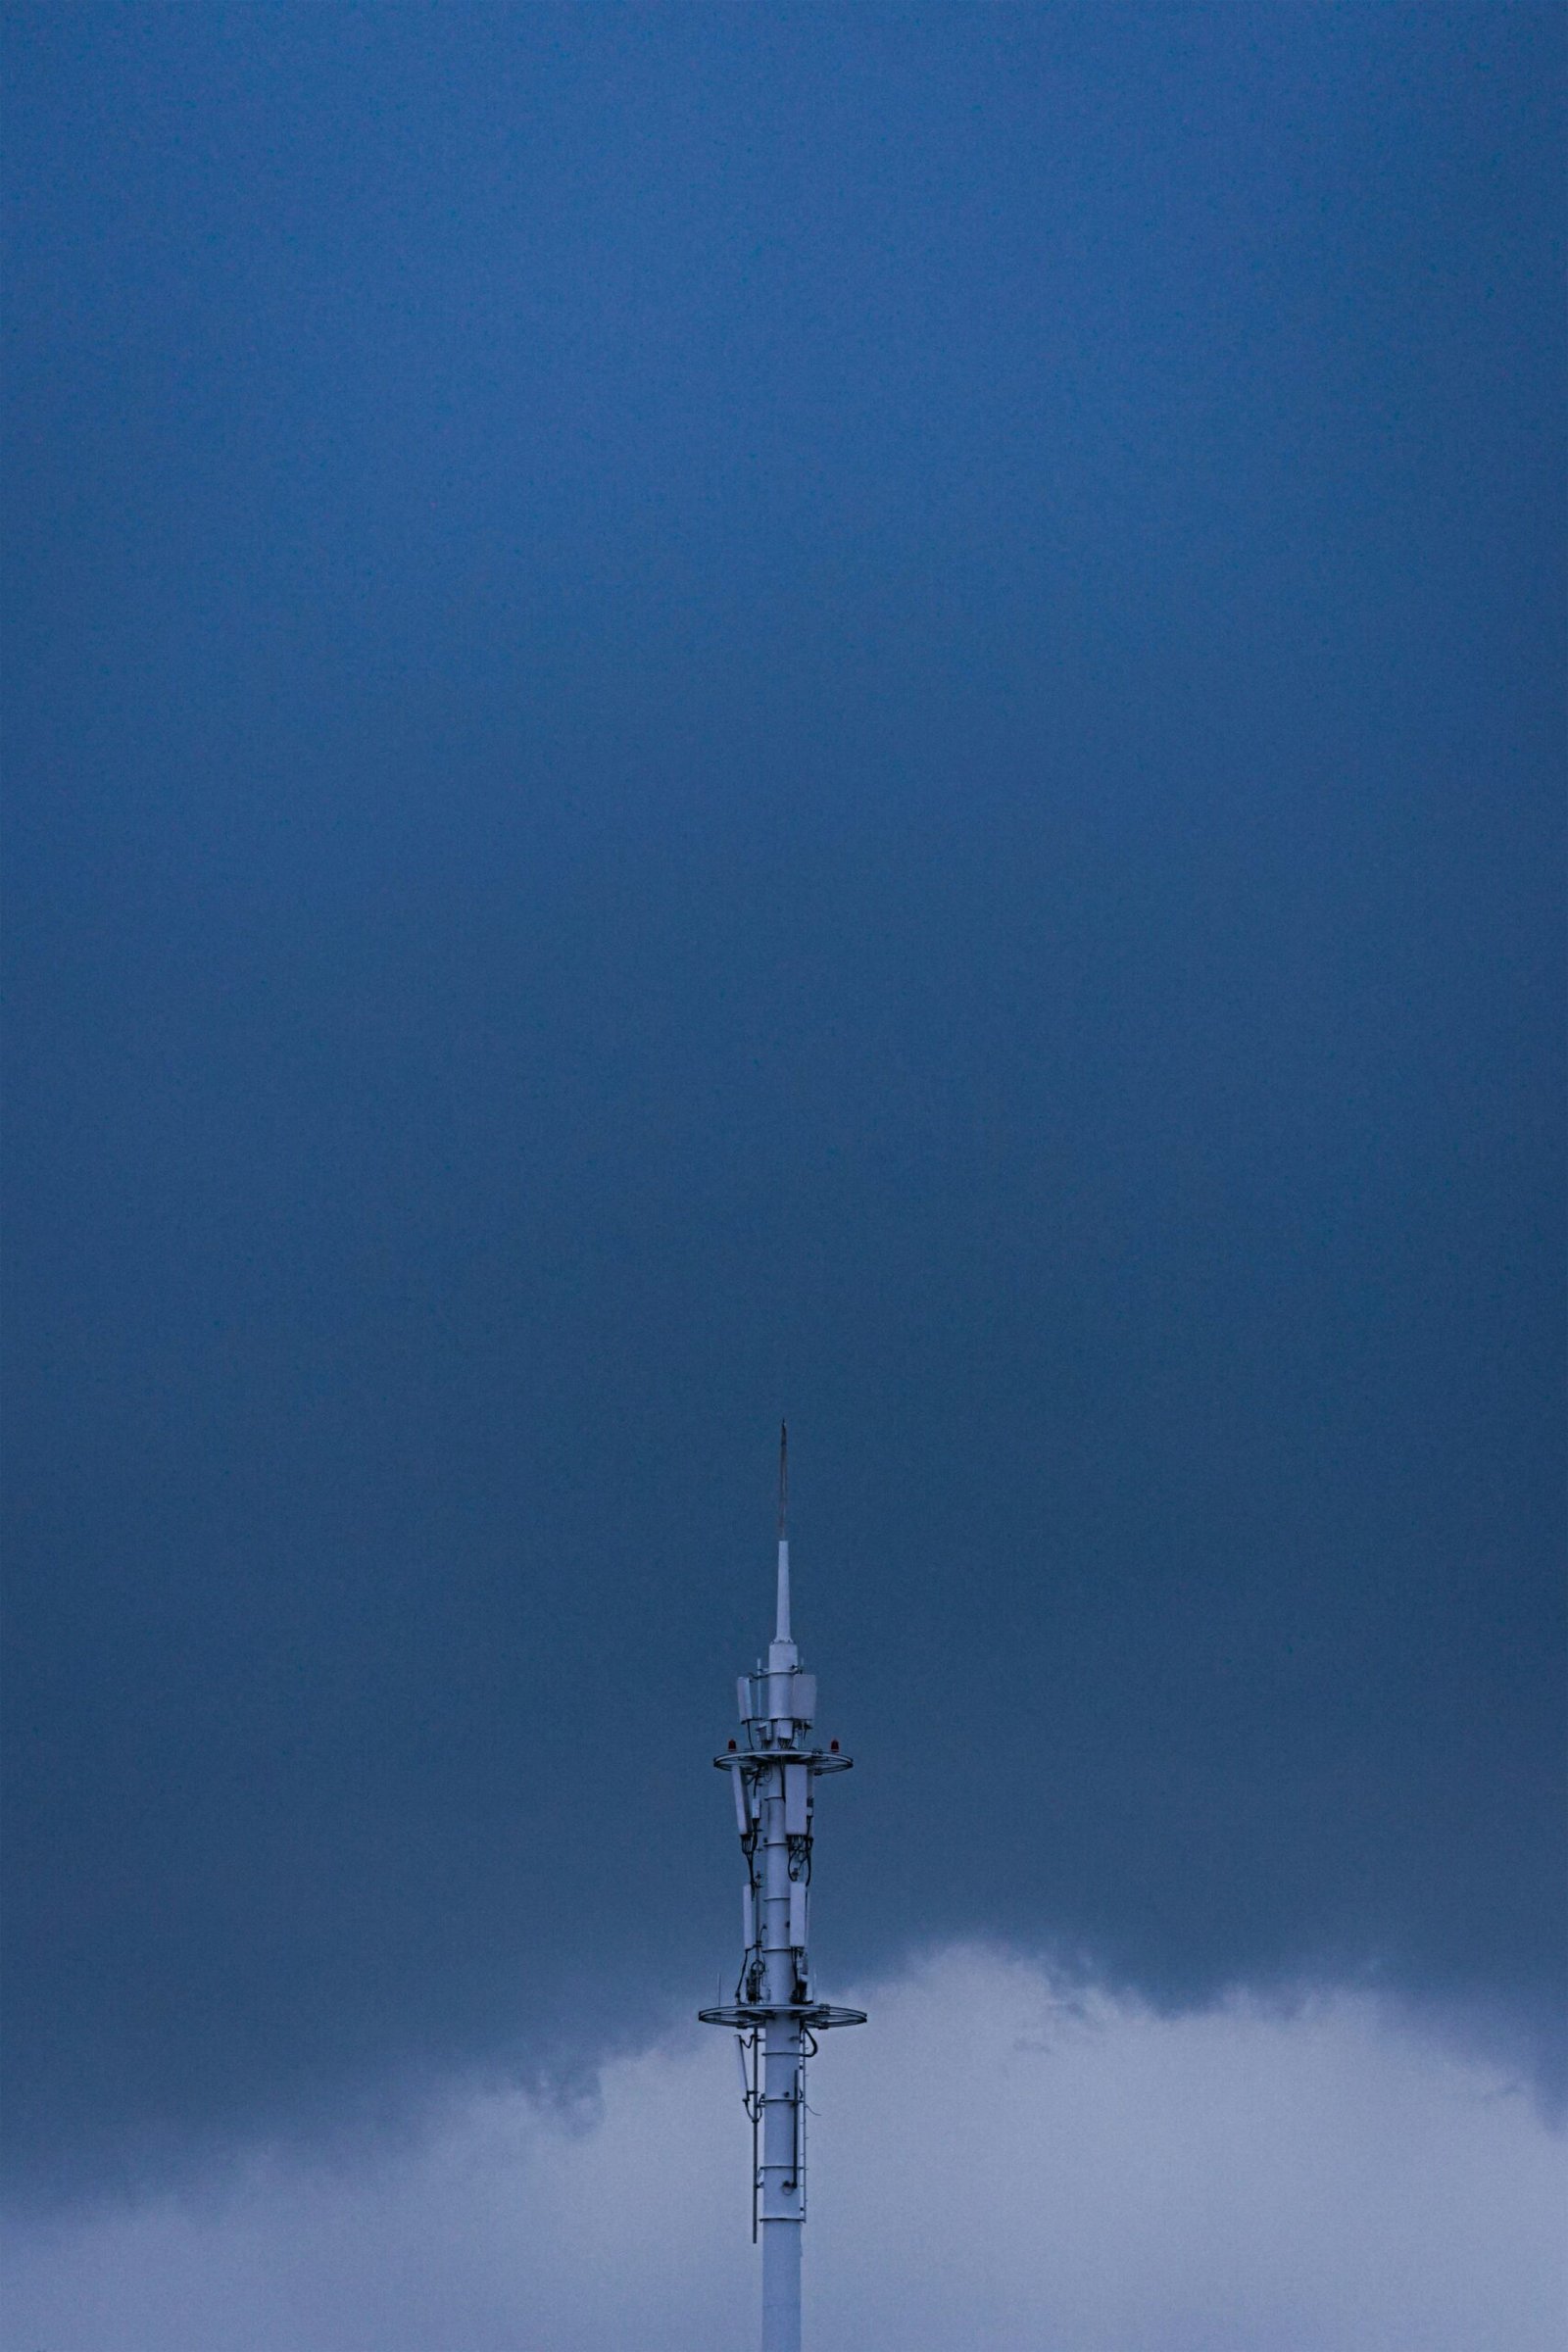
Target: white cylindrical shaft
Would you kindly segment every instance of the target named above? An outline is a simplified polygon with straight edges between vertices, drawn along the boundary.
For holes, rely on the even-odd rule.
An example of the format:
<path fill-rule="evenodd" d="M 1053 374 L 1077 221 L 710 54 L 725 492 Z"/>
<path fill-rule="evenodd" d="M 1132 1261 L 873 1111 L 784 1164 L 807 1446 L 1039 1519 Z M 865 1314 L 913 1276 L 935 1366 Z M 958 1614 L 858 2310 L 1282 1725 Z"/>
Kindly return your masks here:
<path fill-rule="evenodd" d="M 802 2334 L 801 2317 L 802 2232 L 799 2223 L 763 2222 L 760 2230 L 762 2246 L 762 2352 L 801 2352 Z"/>
<path fill-rule="evenodd" d="M 798 2230 L 804 2219 L 802 2062 L 802 2031 L 796 2021 L 772 2020 L 765 2026 L 762 2067 L 760 2220 Z"/>
<path fill-rule="evenodd" d="M 779 2016 L 767 2020 L 762 2038 L 759 2214 L 763 2252 L 762 2352 L 801 2352 L 801 2230 L 804 2218 L 804 2044 L 799 2017 Z M 792 1938 L 792 1911 L 798 1915 L 800 1886 L 790 1876 L 790 1827 L 786 1796 L 786 1764 L 773 1763 L 763 1777 L 760 1821 L 762 2002 L 785 2009 L 801 2001 L 805 1988 L 799 1979 L 800 1956 Z"/>

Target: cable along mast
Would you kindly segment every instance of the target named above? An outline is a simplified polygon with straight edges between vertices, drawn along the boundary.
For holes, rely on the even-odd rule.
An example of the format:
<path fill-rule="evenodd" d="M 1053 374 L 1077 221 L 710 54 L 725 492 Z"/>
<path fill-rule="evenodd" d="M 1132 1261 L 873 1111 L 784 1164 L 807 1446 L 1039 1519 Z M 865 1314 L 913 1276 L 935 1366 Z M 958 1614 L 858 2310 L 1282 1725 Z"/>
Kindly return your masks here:
<path fill-rule="evenodd" d="M 865 2013 L 816 2001 L 810 1985 L 808 1917 L 815 1782 L 852 1766 L 834 1740 L 826 1751 L 809 1743 L 815 1709 L 815 1677 L 803 1671 L 792 1633 L 787 1505 L 787 1431 L 781 1427 L 776 1618 L 766 1663 L 737 1681 L 742 1733 L 713 1763 L 729 1775 L 747 1878 L 742 1890 L 744 1955 L 734 2002 L 698 2012 L 701 2020 L 736 2033 L 745 2106 L 753 2133 L 753 2235 L 762 2246 L 762 2352 L 800 2352 L 802 2229 L 806 2216 L 806 2065 L 824 2030 L 865 2023 Z"/>

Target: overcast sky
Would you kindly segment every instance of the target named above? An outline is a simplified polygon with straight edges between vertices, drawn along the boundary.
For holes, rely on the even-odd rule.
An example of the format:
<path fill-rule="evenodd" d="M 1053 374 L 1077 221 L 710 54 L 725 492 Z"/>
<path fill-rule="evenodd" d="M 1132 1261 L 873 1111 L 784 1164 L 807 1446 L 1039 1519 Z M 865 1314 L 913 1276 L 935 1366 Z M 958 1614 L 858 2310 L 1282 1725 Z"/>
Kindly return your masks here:
<path fill-rule="evenodd" d="M 270 2150 L 282 2167 L 495 2082 L 544 2104 L 668 2036 L 736 1963 L 735 1854 L 710 1755 L 765 1627 L 775 1422 L 792 1418 L 798 1633 L 858 1771 L 824 1792 L 816 1891 L 822 1987 L 904 1984 L 918 1954 L 962 1944 L 1047 1964 L 1179 2044 L 1220 2146 L 1236 2003 L 1312 1990 L 1344 2035 L 1411 2029 L 1438 2083 L 1510 2082 L 1541 2141 L 1563 2086 L 1561 23 L 1547 6 L 237 6 L 7 8 L 9 1314 L 8 2180 L 29 2230 L 141 2227 L 138 2260 L 179 2268 L 156 2204 Z M 1180 2282 L 1152 2266 L 1147 2332 L 1106 2338 L 1184 2352 Z M 62 2352 L 142 2352 L 75 2315 Z M 350 2345 L 320 2305 L 297 2352 Z"/>

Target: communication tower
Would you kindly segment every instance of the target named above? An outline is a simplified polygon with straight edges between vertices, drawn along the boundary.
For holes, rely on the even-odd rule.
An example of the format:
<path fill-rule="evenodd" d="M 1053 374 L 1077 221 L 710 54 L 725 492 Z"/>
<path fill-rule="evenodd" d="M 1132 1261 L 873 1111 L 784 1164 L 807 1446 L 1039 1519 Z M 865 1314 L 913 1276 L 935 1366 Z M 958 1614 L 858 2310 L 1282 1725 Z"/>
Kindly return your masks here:
<path fill-rule="evenodd" d="M 737 1680 L 741 1733 L 713 1762 L 729 1774 L 746 1874 L 742 1891 L 744 1955 L 734 2002 L 699 2012 L 701 2020 L 735 2032 L 746 2111 L 752 2129 L 753 2234 L 762 2247 L 762 2352 L 800 2352 L 802 2231 L 806 2216 L 806 2067 L 824 2030 L 865 2023 L 865 2013 L 817 2001 L 810 1988 L 808 1906 L 816 1781 L 852 1767 L 835 1739 L 824 1751 L 809 1739 L 816 1706 L 815 1677 L 803 1671 L 791 1633 L 789 1545 L 787 1531 L 787 1431 L 781 1427 L 776 1623 L 765 1665 Z"/>

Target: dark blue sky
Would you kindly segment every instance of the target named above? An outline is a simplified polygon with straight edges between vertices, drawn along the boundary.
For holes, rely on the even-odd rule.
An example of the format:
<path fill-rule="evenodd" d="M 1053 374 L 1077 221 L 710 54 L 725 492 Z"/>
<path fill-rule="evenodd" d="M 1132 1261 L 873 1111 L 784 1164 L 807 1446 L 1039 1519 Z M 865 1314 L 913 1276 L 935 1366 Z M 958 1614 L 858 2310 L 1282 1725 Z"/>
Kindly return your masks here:
<path fill-rule="evenodd" d="M 705 1998 L 733 1939 L 732 1856 L 708 1756 L 764 1623 L 776 1415 L 795 1429 L 800 1631 L 859 1771 L 835 1806 L 822 1968 L 872 1967 L 949 1932 L 1064 1947 L 1161 2000 L 1308 1976 L 1387 1986 L 1552 2057 L 1562 1960 L 1562 35 L 1545 7 L 263 8 L 8 10 L 9 2023 L 14 2175 L 71 2184 L 369 2098 L 455 2060 L 558 2065 Z"/>

